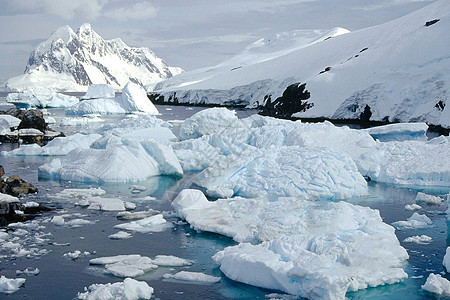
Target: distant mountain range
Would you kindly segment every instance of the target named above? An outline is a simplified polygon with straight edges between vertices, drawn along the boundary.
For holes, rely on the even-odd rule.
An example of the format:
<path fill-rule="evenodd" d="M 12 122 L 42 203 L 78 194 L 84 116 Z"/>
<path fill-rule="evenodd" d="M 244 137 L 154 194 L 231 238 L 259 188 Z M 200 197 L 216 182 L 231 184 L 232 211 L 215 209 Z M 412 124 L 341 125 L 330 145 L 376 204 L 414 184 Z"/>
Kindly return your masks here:
<path fill-rule="evenodd" d="M 111 85 L 116 89 L 122 89 L 129 80 L 143 86 L 153 86 L 158 82 L 183 72 L 182 68 L 170 67 L 147 48 L 128 47 L 120 38 L 109 40 L 105 40 L 93 30 L 90 24 L 84 24 L 75 32 L 68 26 L 60 27 L 51 35 L 49 39 L 39 44 L 30 55 L 24 74 L 9 79 L 5 85 L 6 91 L 19 91 L 29 88 L 50 88 L 60 91 L 85 91 L 90 84 L 97 83 L 106 83 Z"/>
<path fill-rule="evenodd" d="M 251 107 L 266 107 L 267 114 L 284 117 L 292 117 L 342 119 L 365 119 L 373 121 L 408 122 L 425 122 L 450 129 L 450 103 L 448 99 L 450 88 L 450 8 L 450 0 L 440 0 L 410 14 L 386 23 L 353 32 L 338 28 L 329 31 L 319 30 L 301 30 L 283 33 L 259 40 L 234 57 L 215 66 L 187 72 L 159 83 L 150 95 L 154 101 L 199 104 L 237 105 Z"/>

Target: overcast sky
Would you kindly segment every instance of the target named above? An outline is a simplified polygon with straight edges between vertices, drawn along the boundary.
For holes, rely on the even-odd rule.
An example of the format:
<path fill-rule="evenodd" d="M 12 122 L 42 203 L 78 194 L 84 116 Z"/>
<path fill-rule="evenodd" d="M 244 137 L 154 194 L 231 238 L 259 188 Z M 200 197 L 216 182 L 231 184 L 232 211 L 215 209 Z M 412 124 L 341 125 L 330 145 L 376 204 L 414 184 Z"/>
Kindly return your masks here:
<path fill-rule="evenodd" d="M 261 37 L 267 37 L 279 32 L 301 29 L 327 29 L 335 27 L 343 27 L 353 31 L 388 21 L 418 9 L 435 0 L 219 0 L 156 0 L 150 1 L 131 0 L 0 0 L 0 84 L 9 78 L 23 73 L 30 53 L 37 44 L 47 39 L 56 28 L 67 24 L 75 30 L 83 23 L 91 23 L 94 30 L 106 39 L 121 37 L 129 46 L 147 46 L 172 66 L 179 66 L 187 70 L 215 64 L 231 56 Z"/>

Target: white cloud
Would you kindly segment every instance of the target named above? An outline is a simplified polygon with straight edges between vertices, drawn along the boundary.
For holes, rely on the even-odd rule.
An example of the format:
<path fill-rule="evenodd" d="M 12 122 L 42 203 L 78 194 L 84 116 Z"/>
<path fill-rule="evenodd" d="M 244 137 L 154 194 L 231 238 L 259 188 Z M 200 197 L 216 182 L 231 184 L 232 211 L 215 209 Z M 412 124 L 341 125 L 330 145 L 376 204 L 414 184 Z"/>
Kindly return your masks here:
<path fill-rule="evenodd" d="M 79 0 L 75 1 L 71 0 L 44 0 L 43 4 L 47 13 L 50 13 L 61 17 L 67 19 L 72 19 L 76 15 L 81 15 L 87 19 L 91 20 L 95 19 L 101 15 L 102 10 L 104 6 L 109 0 Z"/>
<path fill-rule="evenodd" d="M 148 3 L 146 2 L 137 2 L 133 6 L 124 8 L 126 7 L 117 8 L 113 10 L 110 10 L 104 13 L 104 16 L 117 20 L 122 22 L 130 20 L 143 20 L 151 18 L 156 16 L 157 9 Z"/>

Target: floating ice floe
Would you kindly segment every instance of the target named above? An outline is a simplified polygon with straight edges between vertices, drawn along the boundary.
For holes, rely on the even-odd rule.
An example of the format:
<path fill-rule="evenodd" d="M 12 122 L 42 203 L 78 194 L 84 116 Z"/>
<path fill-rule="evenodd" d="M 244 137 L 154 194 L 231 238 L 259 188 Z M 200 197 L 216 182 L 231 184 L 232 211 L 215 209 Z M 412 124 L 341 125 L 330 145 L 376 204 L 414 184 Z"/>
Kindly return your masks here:
<path fill-rule="evenodd" d="M 148 271 L 158 268 L 158 267 L 150 258 L 143 256 L 137 255 L 122 255 L 107 257 L 95 258 L 90 260 L 90 265 L 104 265 L 106 273 L 112 274 L 118 277 L 135 277 L 143 274 Z"/>
<path fill-rule="evenodd" d="M 146 92 L 143 88 L 136 84 L 131 82 L 128 82 L 122 91 L 122 94 L 114 98 L 98 98 L 80 101 L 79 103 L 67 109 L 66 110 L 66 114 L 72 115 L 99 114 L 103 115 L 108 114 L 117 114 L 140 113 L 154 115 L 160 114 L 159 112 L 147 96 Z"/>
<path fill-rule="evenodd" d="M 424 285 L 420 286 L 423 287 L 421 288 L 429 292 L 440 295 L 446 297 L 450 297 L 450 281 L 445 278 L 443 278 L 440 274 L 436 274 L 430 273 L 430 274 L 426 281 Z"/>
<path fill-rule="evenodd" d="M 37 258 L 47 254 L 51 251 L 44 248 L 49 242 L 51 237 L 51 233 L 44 233 L 45 226 L 40 225 L 37 219 L 21 223 L 9 223 L 7 232 L 0 231 L 0 257 L 9 260 L 13 260 L 20 257 L 33 258 Z"/>
<path fill-rule="evenodd" d="M 416 204 L 408 204 L 406 205 L 405 206 L 405 210 L 413 211 L 416 210 L 420 210 L 422 207 L 420 205 Z"/>
<path fill-rule="evenodd" d="M 132 237 L 133 236 L 129 233 L 124 231 L 120 231 L 114 234 L 109 235 L 108 237 L 111 239 L 119 240 L 122 239 L 127 239 Z"/>
<path fill-rule="evenodd" d="M 174 274 L 164 274 L 163 278 L 168 279 L 172 279 L 176 280 L 193 282 L 202 283 L 215 283 L 219 282 L 222 278 L 198 272 L 182 271 L 179 272 Z"/>
<path fill-rule="evenodd" d="M 97 197 L 89 197 L 85 199 L 80 200 L 80 201 L 75 203 L 74 205 L 85 206 L 89 209 L 93 210 L 110 211 L 124 211 L 128 209 L 133 209 L 136 207 L 134 203 L 126 202 L 118 198 L 106 198 L 95 196 Z"/>
<path fill-rule="evenodd" d="M 0 292 L 8 294 L 14 293 L 15 292 L 25 283 L 26 279 L 22 278 L 12 279 L 6 278 L 6 277 L 2 275 L 0 278 Z"/>
<path fill-rule="evenodd" d="M 437 196 L 430 195 L 420 192 L 419 191 L 415 199 L 416 202 L 423 202 L 429 205 L 437 205 L 441 204 L 444 200 L 441 197 Z"/>
<path fill-rule="evenodd" d="M 208 201 L 200 191 L 183 190 L 172 204 L 180 217 L 187 220 L 193 228 L 222 234 L 230 237 L 239 242 L 251 242 L 260 244 L 242 243 L 236 246 L 228 247 L 214 255 L 213 259 L 227 277 L 237 281 L 265 288 L 278 290 L 308 298 L 317 298 L 344 299 L 346 292 L 402 281 L 407 275 L 402 268 L 402 264 L 407 260 L 408 254 L 398 241 L 393 227 L 383 222 L 378 211 L 344 202 L 316 201 L 309 201 L 296 198 L 280 198 L 275 201 L 239 198 L 233 199 L 220 199 L 213 202 Z"/>
<path fill-rule="evenodd" d="M 24 270 L 16 270 L 16 274 L 18 275 L 22 275 L 22 274 L 24 275 L 35 276 L 39 274 L 40 272 L 39 268 L 34 268 L 36 269 L 31 268 L 27 268 Z"/>
<path fill-rule="evenodd" d="M 446 251 L 446 255 L 445 253 L 443 260 L 443 265 L 449 274 L 450 270 L 450 247 L 447 247 Z"/>
<path fill-rule="evenodd" d="M 424 214 L 418 214 L 416 211 L 414 214 L 405 221 L 398 221 L 391 224 L 394 226 L 398 229 L 414 229 L 423 228 L 427 227 L 432 224 L 432 222 L 430 218 Z"/>
<path fill-rule="evenodd" d="M 159 266 L 174 267 L 189 266 L 193 264 L 194 263 L 190 260 L 185 259 L 170 255 L 157 255 L 153 261 L 153 263 Z"/>
<path fill-rule="evenodd" d="M 9 152 L 5 151 L 2 152 L 3 155 L 8 155 L 25 156 L 29 155 L 54 156 L 64 156 L 68 154 L 71 150 L 76 149 L 88 149 L 92 143 L 102 136 L 98 134 L 90 134 L 86 135 L 78 133 L 67 137 L 57 137 L 52 140 L 42 147 L 36 144 L 25 145 L 21 145 L 20 147 L 10 151 Z"/>
<path fill-rule="evenodd" d="M 432 238 L 426 235 L 422 235 L 420 236 L 412 236 L 405 239 L 404 238 L 404 242 L 408 242 L 413 243 L 425 245 L 423 244 L 429 244 L 432 240 Z"/>
<path fill-rule="evenodd" d="M 86 251 L 74 250 L 76 251 L 64 253 L 63 256 L 64 257 L 70 259 L 75 260 L 82 256 L 88 256 L 92 254 L 91 252 Z"/>
<path fill-rule="evenodd" d="M 147 217 L 139 220 L 126 223 L 118 224 L 113 227 L 116 228 L 136 232 L 146 233 L 151 232 L 160 232 L 165 230 L 168 228 L 172 227 L 172 224 L 168 222 L 164 219 L 162 214 L 158 214 L 153 216 Z"/>
<path fill-rule="evenodd" d="M 392 124 L 380 126 L 364 129 L 364 131 L 368 132 L 373 138 L 382 142 L 392 141 L 396 141 L 415 140 L 427 141 L 426 133 L 428 129 L 428 125 L 425 123 L 395 123 L 397 124 Z"/>
<path fill-rule="evenodd" d="M 147 282 L 142 281 L 138 281 L 130 278 L 126 278 L 123 282 L 110 283 L 104 284 L 93 284 L 86 288 L 85 287 L 85 292 L 77 294 L 78 299 L 87 300 L 112 299 L 125 299 L 129 300 L 150 299 L 154 291 L 155 290 L 146 283 Z"/>
<path fill-rule="evenodd" d="M 149 140 L 145 142 L 138 142 L 130 140 L 123 140 L 120 145 L 116 144 L 104 149 L 97 149 L 93 148 L 85 149 L 75 149 L 68 153 L 66 158 L 56 159 L 38 168 L 38 177 L 55 180 L 65 180 L 94 183 L 113 182 L 134 182 L 144 180 L 150 177 L 160 175 L 179 176 L 184 173 L 171 147 Z"/>
<path fill-rule="evenodd" d="M 62 191 L 53 195 L 49 195 L 50 198 L 61 199 L 85 199 L 89 197 L 101 196 L 106 194 L 106 191 L 100 188 L 92 188 L 92 187 L 88 189 L 65 189 Z"/>
<path fill-rule="evenodd" d="M 58 108 L 69 107 L 78 103 L 80 101 L 77 97 L 66 95 L 47 89 L 33 89 L 31 90 L 25 90 L 21 92 L 13 93 L 9 93 L 7 96 L 7 102 L 13 104 L 19 108 L 31 108 L 29 107 L 44 108 L 48 107 L 51 108 Z"/>
<path fill-rule="evenodd" d="M 92 222 L 88 220 L 78 218 L 70 220 L 71 221 L 66 221 L 63 216 L 54 216 L 51 220 L 50 222 L 54 224 L 56 226 L 63 226 L 71 228 L 76 228 L 92 224 Z"/>
<path fill-rule="evenodd" d="M 142 219 L 155 215 L 160 214 L 160 211 L 152 209 L 148 209 L 147 211 L 139 211 L 133 212 L 125 211 L 117 213 L 116 217 L 119 219 L 124 220 L 137 220 Z"/>

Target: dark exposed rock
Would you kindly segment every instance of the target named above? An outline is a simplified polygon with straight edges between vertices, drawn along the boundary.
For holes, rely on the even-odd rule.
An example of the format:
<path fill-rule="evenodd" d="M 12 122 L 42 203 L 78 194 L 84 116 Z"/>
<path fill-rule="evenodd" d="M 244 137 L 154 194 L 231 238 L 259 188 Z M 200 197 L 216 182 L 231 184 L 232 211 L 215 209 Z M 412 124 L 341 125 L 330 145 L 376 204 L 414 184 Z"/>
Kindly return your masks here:
<path fill-rule="evenodd" d="M 43 132 L 49 130 L 48 126 L 45 121 L 42 111 L 38 110 L 24 110 L 13 108 L 5 112 L 7 114 L 15 117 L 22 120 L 20 124 L 19 123 L 18 129 L 33 128 L 37 129 Z"/>
<path fill-rule="evenodd" d="M 445 102 L 441 100 L 437 103 L 436 103 L 435 107 L 439 109 L 437 110 L 443 111 L 445 107 Z"/>
<path fill-rule="evenodd" d="M 308 103 L 306 100 L 310 98 L 310 94 L 308 90 L 306 90 L 306 84 L 295 83 L 288 86 L 281 97 L 279 97 L 272 102 L 270 95 L 266 96 L 265 100 L 265 104 L 259 114 L 269 116 L 288 119 L 292 117 L 292 115 L 298 112 L 303 112 L 313 107 L 314 103 Z"/>
<path fill-rule="evenodd" d="M 24 143 L 30 144 L 31 143 L 35 143 L 42 144 L 46 142 L 51 140 L 56 137 L 65 136 L 61 133 L 56 133 L 49 127 L 44 118 L 42 111 L 33 109 L 25 110 L 20 109 L 16 108 L 13 108 L 6 111 L 0 111 L 0 114 L 5 114 L 10 115 L 17 118 L 21 120 L 20 125 L 16 128 L 11 128 L 11 130 L 30 129 L 34 129 L 39 130 L 38 134 L 34 133 L 15 132 L 10 134 L 0 135 L 0 142 L 17 142 L 20 140 Z"/>
<path fill-rule="evenodd" d="M 37 193 L 38 191 L 36 187 L 35 187 L 31 184 L 26 182 L 18 176 L 16 175 L 12 175 L 12 176 L 5 178 L 7 179 L 0 178 L 0 191 L 1 193 L 11 195 L 16 197 L 21 194 Z M 2 170 L 4 168 L 0 166 Z"/>
<path fill-rule="evenodd" d="M 438 22 L 440 19 L 435 19 L 433 20 L 427 21 L 425 24 L 426 27 L 430 26 Z"/>
<path fill-rule="evenodd" d="M 369 123 L 370 119 L 370 118 L 372 115 L 371 109 L 369 105 L 366 105 L 363 112 L 360 114 L 360 118 L 361 124 L 365 125 L 363 124 Z"/>
<path fill-rule="evenodd" d="M 331 67 L 326 67 L 325 69 L 319 72 L 319 74 L 322 74 L 331 70 Z"/>

